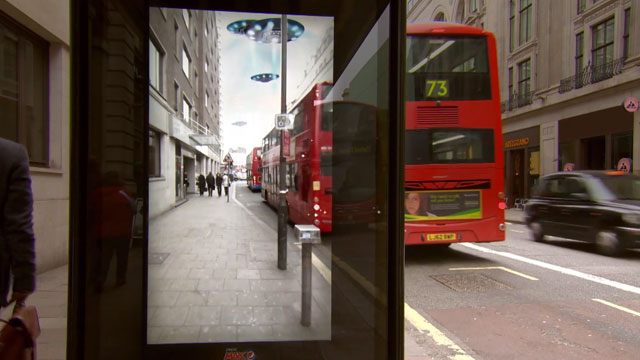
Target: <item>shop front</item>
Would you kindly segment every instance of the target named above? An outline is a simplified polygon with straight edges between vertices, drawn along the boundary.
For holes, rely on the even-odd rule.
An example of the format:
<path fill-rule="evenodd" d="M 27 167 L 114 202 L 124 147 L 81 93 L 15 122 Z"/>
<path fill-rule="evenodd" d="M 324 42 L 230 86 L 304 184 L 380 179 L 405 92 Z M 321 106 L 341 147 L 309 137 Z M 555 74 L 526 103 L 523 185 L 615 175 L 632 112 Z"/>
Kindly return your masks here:
<path fill-rule="evenodd" d="M 508 206 L 512 207 L 529 198 L 540 174 L 540 133 L 539 126 L 529 128 L 525 129 L 503 134 L 505 158 L 505 183 Z"/>
<path fill-rule="evenodd" d="M 559 121 L 559 170 L 565 171 L 578 170 L 594 170 L 617 169 L 619 164 L 632 164 L 631 159 L 633 152 L 633 113 L 628 112 L 621 106 L 615 108 L 607 109 Z"/>

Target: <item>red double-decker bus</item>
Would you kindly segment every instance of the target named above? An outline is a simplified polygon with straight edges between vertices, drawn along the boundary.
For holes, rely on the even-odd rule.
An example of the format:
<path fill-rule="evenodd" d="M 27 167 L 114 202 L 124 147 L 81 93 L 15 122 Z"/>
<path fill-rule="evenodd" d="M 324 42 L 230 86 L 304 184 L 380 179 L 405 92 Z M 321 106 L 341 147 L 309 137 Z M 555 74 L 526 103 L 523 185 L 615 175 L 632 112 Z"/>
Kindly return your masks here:
<path fill-rule="evenodd" d="M 342 101 L 336 102 L 324 100 L 331 89 L 331 84 L 321 83 L 314 86 L 309 93 L 300 100 L 292 111 L 294 118 L 294 129 L 285 132 L 283 153 L 286 159 L 286 197 L 290 221 L 296 224 L 314 224 L 323 232 L 330 232 L 336 223 L 371 221 L 375 193 L 374 170 L 376 151 L 376 112 L 374 107 L 359 103 Z M 263 140 L 263 176 L 262 197 L 275 208 L 278 204 L 279 180 L 280 131 L 274 128 Z"/>
<path fill-rule="evenodd" d="M 482 29 L 464 25 L 435 22 L 424 24 L 412 24 L 407 27 L 405 170 L 405 245 L 447 244 L 458 242 L 480 242 L 503 241 L 505 237 L 504 210 L 506 206 L 504 194 L 504 170 L 502 146 L 501 115 L 495 35 Z"/>
<path fill-rule="evenodd" d="M 247 185 L 251 191 L 257 191 L 261 190 L 262 177 L 262 173 L 261 169 L 262 165 L 261 159 L 262 149 L 261 147 L 256 147 L 247 155 L 246 162 L 246 177 Z"/>

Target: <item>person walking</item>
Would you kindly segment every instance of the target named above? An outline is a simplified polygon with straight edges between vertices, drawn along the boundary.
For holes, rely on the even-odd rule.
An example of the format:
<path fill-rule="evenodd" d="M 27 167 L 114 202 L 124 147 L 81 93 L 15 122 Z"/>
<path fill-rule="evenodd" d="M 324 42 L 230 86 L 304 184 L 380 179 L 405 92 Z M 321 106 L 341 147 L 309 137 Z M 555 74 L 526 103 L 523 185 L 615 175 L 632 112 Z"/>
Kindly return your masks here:
<path fill-rule="evenodd" d="M 215 180 L 217 188 L 218 196 L 220 197 L 221 195 L 223 179 L 222 175 L 218 172 L 216 175 L 216 179 Z"/>
<path fill-rule="evenodd" d="M 202 174 L 201 173 L 198 177 L 197 184 L 198 184 L 199 192 L 199 193 L 201 197 L 204 193 L 206 188 L 206 183 L 205 176 Z"/>
<path fill-rule="evenodd" d="M 225 195 L 227 198 L 227 203 L 229 200 L 229 195 L 230 179 L 229 175 L 225 173 L 222 178 L 222 185 L 224 188 Z"/>
<path fill-rule="evenodd" d="M 215 182 L 215 178 L 212 173 L 213 172 L 209 172 L 206 178 L 206 181 L 208 192 L 209 197 L 212 197 L 213 191 L 213 189 L 214 191 L 216 186 Z"/>
<path fill-rule="evenodd" d="M 92 228 L 98 239 L 98 246 L 100 253 L 99 265 L 97 277 L 96 290 L 102 292 L 109 273 L 110 263 L 115 253 L 117 259 L 116 268 L 116 286 L 123 286 L 126 282 L 126 278 L 133 217 L 136 206 L 135 202 L 124 186 L 118 173 L 114 171 L 109 171 L 104 175 L 101 183 L 92 195 L 92 202 L 95 206 L 91 218 L 93 219 Z"/>
<path fill-rule="evenodd" d="M 0 198 L 0 309 L 7 306 L 15 300 L 17 308 L 24 306 L 26 298 L 35 291 L 35 272 L 36 268 L 35 255 L 35 237 L 33 227 L 33 200 L 29 170 L 29 162 L 27 152 L 20 144 L 0 138 Z M 8 301 L 9 290 L 12 290 L 10 301 Z"/>
<path fill-rule="evenodd" d="M 188 174 L 187 170 L 184 170 L 183 175 L 184 194 L 185 199 L 186 198 L 188 191 L 189 185 L 189 181 Z"/>

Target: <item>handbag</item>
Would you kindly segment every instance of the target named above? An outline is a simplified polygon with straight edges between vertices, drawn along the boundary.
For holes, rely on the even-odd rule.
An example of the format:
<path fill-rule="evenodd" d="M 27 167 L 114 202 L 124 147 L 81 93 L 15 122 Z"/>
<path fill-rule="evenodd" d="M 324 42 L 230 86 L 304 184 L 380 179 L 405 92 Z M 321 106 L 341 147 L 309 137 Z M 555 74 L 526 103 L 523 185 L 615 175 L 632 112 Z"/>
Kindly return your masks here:
<path fill-rule="evenodd" d="M 12 316 L 8 321 L 0 319 L 1 321 L 6 323 L 0 332 L 0 359 L 5 360 L 37 360 L 36 339 L 40 333 L 39 319 L 35 306 L 21 306 L 15 305 Z"/>

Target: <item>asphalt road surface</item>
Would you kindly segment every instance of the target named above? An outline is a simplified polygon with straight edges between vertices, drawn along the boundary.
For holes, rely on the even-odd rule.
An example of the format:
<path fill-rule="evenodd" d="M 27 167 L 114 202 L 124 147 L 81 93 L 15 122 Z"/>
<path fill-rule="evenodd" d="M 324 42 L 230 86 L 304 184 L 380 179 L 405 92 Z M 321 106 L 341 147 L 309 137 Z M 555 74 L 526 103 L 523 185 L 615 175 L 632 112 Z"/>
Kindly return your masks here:
<path fill-rule="evenodd" d="M 415 347 L 406 357 L 414 359 L 582 359 L 640 359 L 640 251 L 628 251 L 618 258 L 598 255 L 592 245 L 556 238 L 549 239 L 542 244 L 531 241 L 526 225 L 508 224 L 506 241 L 487 244 L 456 244 L 445 250 L 424 246 L 406 247 L 405 282 L 405 298 L 406 338 Z M 259 193 L 252 193 L 238 182 L 236 198 L 258 217 L 275 229 L 277 224 L 275 211 L 262 202 Z M 313 253 L 328 265 L 329 244 L 325 243 Z"/>

